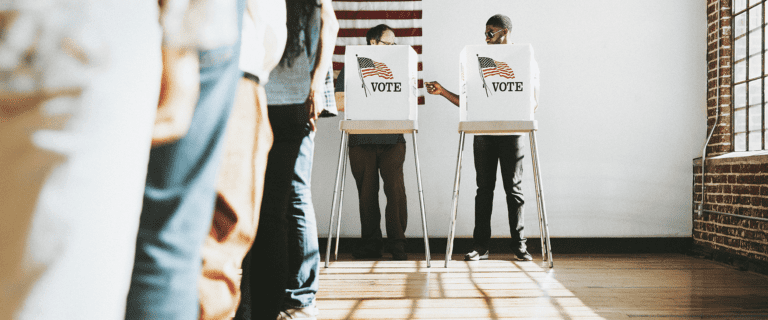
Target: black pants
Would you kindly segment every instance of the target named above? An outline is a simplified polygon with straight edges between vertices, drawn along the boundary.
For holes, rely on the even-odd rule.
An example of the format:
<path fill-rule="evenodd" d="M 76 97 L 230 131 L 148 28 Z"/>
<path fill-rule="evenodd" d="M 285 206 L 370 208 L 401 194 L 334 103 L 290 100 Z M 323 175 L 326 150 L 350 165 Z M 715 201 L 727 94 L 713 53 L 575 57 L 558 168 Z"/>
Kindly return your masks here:
<path fill-rule="evenodd" d="M 241 282 L 241 290 L 243 294 L 235 319 L 241 320 L 258 319 L 275 319 L 280 311 L 287 286 L 288 270 L 288 233 L 286 216 L 294 169 L 302 141 L 310 133 L 304 104 L 286 105 L 268 106 L 268 113 L 274 138 L 273 144 L 269 153 L 265 176 L 263 199 L 260 210 L 258 230 L 253 244 L 243 262 L 243 276 Z M 250 302 L 246 299 L 250 295 Z"/>
<path fill-rule="evenodd" d="M 477 187 L 477 194 L 475 200 L 475 226 L 473 234 L 475 247 L 487 248 L 491 237 L 491 220 L 494 192 L 496 182 L 497 164 L 500 164 L 502 180 L 504 187 L 506 198 L 510 231 L 512 241 L 511 246 L 513 250 L 526 249 L 523 222 L 524 197 L 521 189 L 522 167 L 523 156 L 522 152 L 523 142 L 520 135 L 505 136 L 475 135 L 473 145 Z"/>
<path fill-rule="evenodd" d="M 384 190 L 387 200 L 385 212 L 387 239 L 405 242 L 404 232 L 407 225 L 407 206 L 403 174 L 403 165 L 405 158 L 405 143 L 397 143 L 395 144 L 367 144 L 350 147 L 349 155 L 351 170 L 356 182 L 359 198 L 359 208 L 361 223 L 361 231 L 364 247 L 375 250 L 381 250 L 383 243 L 382 234 L 380 226 L 381 216 L 379 205 L 379 173 L 384 183 Z"/>

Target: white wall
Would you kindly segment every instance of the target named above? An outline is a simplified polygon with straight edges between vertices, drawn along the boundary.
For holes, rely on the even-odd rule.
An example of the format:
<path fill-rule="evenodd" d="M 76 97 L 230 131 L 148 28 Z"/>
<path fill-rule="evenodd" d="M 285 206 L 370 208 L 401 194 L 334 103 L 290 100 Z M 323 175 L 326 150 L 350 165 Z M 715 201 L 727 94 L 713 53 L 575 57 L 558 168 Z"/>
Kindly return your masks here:
<path fill-rule="evenodd" d="M 691 225 L 692 159 L 698 156 L 705 137 L 706 33 L 706 5 L 701 1 L 638 0 L 526 1 L 518 0 L 476 1 L 454 0 L 423 0 L 424 80 L 440 82 L 454 93 L 458 88 L 458 58 L 464 45 L 483 44 L 485 23 L 492 14 L 502 13 L 511 17 L 514 25 L 511 42 L 532 44 L 541 70 L 541 101 L 536 117 L 539 122 L 538 139 L 547 209 L 552 237 L 664 237 L 691 236 Z M 457 129 L 459 110 L 441 96 L 426 96 L 426 105 L 420 107 L 418 136 L 430 237 L 447 237 L 459 135 Z M 340 141 L 338 118 L 321 120 L 316 142 L 313 192 L 320 236 L 327 236 L 334 180 Z M 457 237 L 472 236 L 475 186 L 471 137 L 469 135 L 464 154 Z M 407 237 L 421 237 L 420 217 L 411 136 L 405 135 L 408 143 L 405 173 L 409 215 Z M 347 173 L 341 236 L 354 237 L 360 234 L 357 195 L 353 177 Z M 526 235 L 535 237 L 539 235 L 529 153 L 526 142 L 524 190 L 526 197 Z M 503 188 L 499 177 L 494 201 L 493 236 L 509 237 Z M 383 214 L 386 201 L 382 191 L 380 199 Z"/>

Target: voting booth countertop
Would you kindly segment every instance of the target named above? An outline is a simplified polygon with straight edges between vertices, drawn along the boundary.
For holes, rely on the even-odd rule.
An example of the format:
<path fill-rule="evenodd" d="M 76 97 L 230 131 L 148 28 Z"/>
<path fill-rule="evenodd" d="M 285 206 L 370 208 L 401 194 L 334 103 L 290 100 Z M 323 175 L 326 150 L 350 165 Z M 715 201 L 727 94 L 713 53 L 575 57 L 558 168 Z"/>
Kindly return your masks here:
<path fill-rule="evenodd" d="M 418 94 L 418 83 L 417 70 L 418 56 L 414 49 L 405 45 L 381 46 L 363 46 L 347 45 L 345 53 L 345 120 L 417 120 Z"/>
<path fill-rule="evenodd" d="M 538 90 L 539 74 L 538 66 L 534 58 L 533 49 L 530 44 L 505 44 L 503 45 L 478 45 L 466 46 L 462 51 L 460 57 L 460 121 L 529 121 L 534 119 L 533 115 L 536 104 L 534 89 Z"/>

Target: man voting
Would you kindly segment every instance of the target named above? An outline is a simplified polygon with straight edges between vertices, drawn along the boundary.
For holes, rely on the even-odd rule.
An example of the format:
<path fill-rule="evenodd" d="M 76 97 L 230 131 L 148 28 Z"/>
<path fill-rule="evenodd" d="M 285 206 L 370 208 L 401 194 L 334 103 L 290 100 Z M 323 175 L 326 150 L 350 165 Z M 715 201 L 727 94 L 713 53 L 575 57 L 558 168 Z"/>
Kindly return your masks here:
<path fill-rule="evenodd" d="M 406 260 L 405 243 L 405 232 L 407 224 L 407 206 L 403 174 L 403 166 L 406 151 L 405 140 L 402 134 L 349 134 L 349 160 L 359 196 L 359 208 L 362 242 L 352 255 L 358 259 L 381 258 L 384 244 L 380 223 L 381 217 L 379 205 L 379 175 L 383 181 L 383 187 L 387 200 L 385 211 L 386 229 L 389 250 L 393 260 Z M 404 117 L 415 116 L 415 108 L 407 109 L 407 105 L 415 103 L 406 92 L 415 92 L 410 81 L 398 81 L 399 77 L 407 76 L 415 79 L 415 67 L 413 76 L 394 74 L 395 67 L 394 63 L 404 63 L 404 61 L 384 61 L 373 56 L 360 54 L 346 62 L 335 83 L 337 105 L 340 111 L 346 111 L 345 119 L 360 120 L 393 120 Z M 396 39 L 393 29 L 383 23 L 367 31 L 366 39 L 367 45 L 395 45 Z M 356 76 L 347 76 L 347 81 L 361 81 L 361 85 L 345 90 L 345 70 Z M 350 102 L 353 97 L 359 101 L 365 102 L 353 110 L 349 108 L 344 109 L 345 99 Z M 347 54 L 357 49 L 352 46 L 347 46 Z M 364 51 L 373 52 L 372 48 L 357 47 Z M 412 48 L 399 48 L 404 52 Z M 377 51 L 392 51 L 378 49 Z"/>
<path fill-rule="evenodd" d="M 475 199 L 475 222 L 472 251 L 465 255 L 465 260 L 486 260 L 489 256 L 489 245 L 491 234 L 491 217 L 494 192 L 496 182 L 497 162 L 501 167 L 501 174 L 506 197 L 511 238 L 511 246 L 517 260 L 529 261 L 533 259 L 527 251 L 523 220 L 524 198 L 521 188 L 523 149 L 523 141 L 519 135 L 474 135 L 473 148 L 477 187 L 477 193 Z M 491 57 L 472 54 L 465 59 L 477 59 L 478 70 L 473 71 L 466 67 L 466 72 L 478 72 L 484 92 L 476 95 L 485 98 L 501 97 L 506 93 L 518 93 L 529 90 L 520 79 L 515 79 L 513 67 L 507 64 L 510 61 L 499 61 Z M 492 45 L 507 44 L 512 25 L 510 18 L 500 13 L 491 17 L 486 23 L 485 36 L 486 43 Z M 428 93 L 443 96 L 458 107 L 460 104 L 460 97 L 444 88 L 437 81 L 425 83 Z M 534 111 L 538 104 L 539 70 L 529 45 L 527 47 L 530 52 L 530 63 L 525 66 L 530 70 L 534 101 Z M 472 108 L 464 102 L 463 113 Z M 475 117 L 468 120 L 492 120 Z M 495 113 L 485 115 L 489 116 L 506 116 Z M 460 90 L 465 94 L 467 89 L 464 85 Z M 532 117 L 532 112 L 528 110 L 528 117 Z M 462 74 L 463 79 L 470 75 Z"/>

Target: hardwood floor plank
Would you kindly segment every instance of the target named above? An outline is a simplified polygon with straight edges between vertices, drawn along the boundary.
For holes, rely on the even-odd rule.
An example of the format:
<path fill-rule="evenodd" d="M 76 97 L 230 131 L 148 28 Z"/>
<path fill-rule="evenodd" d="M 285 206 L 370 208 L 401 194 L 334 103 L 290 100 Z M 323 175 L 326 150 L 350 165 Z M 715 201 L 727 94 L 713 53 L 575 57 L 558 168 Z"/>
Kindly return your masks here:
<path fill-rule="evenodd" d="M 768 319 L 768 277 L 748 272 L 741 272 L 711 261 L 675 254 L 644 254 L 640 255 L 555 255 L 555 269 L 549 269 L 542 261 L 524 262 L 512 261 L 512 255 L 492 255 L 492 260 L 470 262 L 450 260 L 448 268 L 442 268 L 444 261 L 432 260 L 432 268 L 427 268 L 423 256 L 411 255 L 411 261 L 359 261 L 343 255 L 328 268 L 321 268 L 317 304 L 321 312 L 319 319 L 491 319 L 668 319 L 735 318 Z"/>

